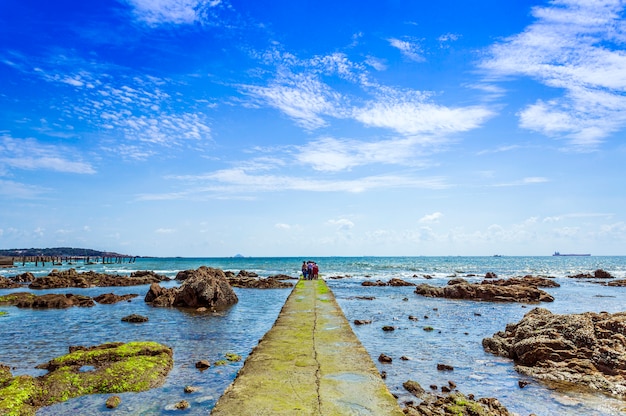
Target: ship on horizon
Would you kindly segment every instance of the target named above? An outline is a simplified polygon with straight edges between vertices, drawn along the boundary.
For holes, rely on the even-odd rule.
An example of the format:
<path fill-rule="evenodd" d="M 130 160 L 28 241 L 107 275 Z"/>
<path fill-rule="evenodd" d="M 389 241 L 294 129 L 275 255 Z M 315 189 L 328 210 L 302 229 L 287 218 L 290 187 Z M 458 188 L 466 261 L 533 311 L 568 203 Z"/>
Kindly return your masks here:
<path fill-rule="evenodd" d="M 591 256 L 591 254 L 563 254 L 557 251 L 555 251 L 555 253 L 551 256 Z"/>

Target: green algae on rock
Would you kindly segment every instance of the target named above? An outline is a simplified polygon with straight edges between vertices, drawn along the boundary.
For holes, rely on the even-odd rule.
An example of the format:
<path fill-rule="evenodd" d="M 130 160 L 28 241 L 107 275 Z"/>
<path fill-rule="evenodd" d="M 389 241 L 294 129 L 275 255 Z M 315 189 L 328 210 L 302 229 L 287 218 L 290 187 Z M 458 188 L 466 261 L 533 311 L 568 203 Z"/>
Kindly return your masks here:
<path fill-rule="evenodd" d="M 131 342 L 127 343 L 109 343 L 91 347 L 70 347 L 70 353 L 52 360 L 36 367 L 48 370 L 48 374 L 35 378 L 28 376 L 12 377 L 9 367 L 0 365 L 0 414 L 9 416 L 18 415 L 34 415 L 38 408 L 88 394 L 134 392 L 144 391 L 162 385 L 173 364 L 172 349 L 155 342 Z"/>

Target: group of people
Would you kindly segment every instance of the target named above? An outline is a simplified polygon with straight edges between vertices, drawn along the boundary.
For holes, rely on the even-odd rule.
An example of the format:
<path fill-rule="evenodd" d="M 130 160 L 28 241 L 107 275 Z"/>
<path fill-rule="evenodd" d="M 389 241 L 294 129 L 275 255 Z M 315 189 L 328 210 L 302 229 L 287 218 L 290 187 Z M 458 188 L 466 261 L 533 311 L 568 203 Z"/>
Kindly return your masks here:
<path fill-rule="evenodd" d="M 305 280 L 309 280 L 318 279 L 319 269 L 318 265 L 313 261 L 308 260 L 310 261 L 303 261 L 302 266 L 302 271 L 303 279 Z"/>

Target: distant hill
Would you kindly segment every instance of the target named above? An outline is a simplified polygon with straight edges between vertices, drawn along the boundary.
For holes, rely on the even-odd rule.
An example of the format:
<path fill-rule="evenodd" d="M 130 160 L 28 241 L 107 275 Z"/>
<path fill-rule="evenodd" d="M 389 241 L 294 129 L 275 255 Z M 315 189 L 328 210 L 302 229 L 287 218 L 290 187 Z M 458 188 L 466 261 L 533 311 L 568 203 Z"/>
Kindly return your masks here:
<path fill-rule="evenodd" d="M 0 256 L 15 257 L 20 257 L 25 256 L 29 257 L 34 256 L 59 257 L 132 257 L 127 255 L 113 252 L 81 248 L 61 247 L 54 248 L 35 248 L 13 249 L 0 249 Z"/>

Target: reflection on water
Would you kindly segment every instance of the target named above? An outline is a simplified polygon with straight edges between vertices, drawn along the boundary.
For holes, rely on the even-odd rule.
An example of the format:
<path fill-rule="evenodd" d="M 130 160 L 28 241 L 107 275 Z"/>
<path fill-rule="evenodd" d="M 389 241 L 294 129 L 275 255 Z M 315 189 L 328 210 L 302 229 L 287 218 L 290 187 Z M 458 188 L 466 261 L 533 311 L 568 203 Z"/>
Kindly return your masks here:
<path fill-rule="evenodd" d="M 528 274 L 556 276 L 562 287 L 548 290 L 555 298 L 555 302 L 541 305 L 555 313 L 614 312 L 622 311 L 626 288 L 613 288 L 583 280 L 568 279 L 564 276 L 602 268 L 619 278 L 626 278 L 626 257 L 598 258 L 506 257 L 378 258 L 317 258 L 324 278 L 351 275 L 351 279 L 327 280 L 348 320 L 371 319 L 372 324 L 352 327 L 379 369 L 387 372 L 386 384 L 401 402 L 412 399 L 401 384 L 411 378 L 427 389 L 431 385 L 443 386 L 454 380 L 461 392 L 479 397 L 496 397 L 510 410 L 520 415 L 622 415 L 626 402 L 575 390 L 561 390 L 516 373 L 510 360 L 484 353 L 481 344 L 482 339 L 504 329 L 507 323 L 518 322 L 534 305 L 488 303 L 425 298 L 414 295 L 412 287 L 362 287 L 361 281 L 397 277 L 416 283 L 444 285 L 452 274 L 479 282 L 487 271 L 493 271 L 502 277 Z M 290 290 L 263 290 L 235 289 L 240 303 L 224 311 L 203 313 L 173 308 L 151 308 L 143 300 L 147 286 L 48 290 L 35 293 L 74 293 L 92 296 L 112 292 L 118 294 L 137 293 L 139 297 L 118 304 L 60 310 L 35 310 L 1 307 L 8 314 L 0 317 L 0 362 L 12 366 L 14 374 L 42 375 L 46 371 L 34 369 L 36 365 L 67 353 L 69 345 L 93 345 L 115 341 L 154 340 L 174 349 L 174 366 L 163 387 L 146 392 L 121 394 L 122 402 L 115 415 L 181 414 L 173 406 L 182 399 L 191 403 L 186 415 L 206 415 L 243 365 L 243 361 L 212 367 L 202 372 L 194 367 L 201 358 L 214 363 L 230 352 L 246 357 L 275 320 Z M 127 275 L 136 270 L 152 270 L 173 278 L 178 271 L 206 265 L 236 272 L 243 269 L 265 276 L 279 273 L 297 276 L 302 259 L 294 258 L 230 259 L 139 259 L 132 264 L 82 266 L 78 271 L 93 270 Z M 41 409 L 37 415 L 110 414 L 103 404 L 109 395 L 92 395 Z M 11 271 L 1 271 L 5 276 L 30 271 L 39 276 L 48 274 L 53 267 L 27 265 Z M 149 316 L 149 322 L 138 324 L 122 322 L 121 318 L 131 314 Z M 383 352 L 394 359 L 391 365 L 380 364 L 376 359 Z M 439 363 L 453 365 L 454 371 L 436 371 Z M 199 387 L 199 392 L 187 394 L 182 390 L 188 385 Z M 396 331 L 381 331 L 384 325 L 396 326 Z M 524 389 L 518 387 L 519 379 L 530 382 Z M 1 295 L 19 290 L 0 290 Z M 361 296 L 371 296 L 374 300 L 361 300 Z M 409 320 L 408 315 L 417 316 L 417 321 Z M 425 326 L 433 327 L 434 331 L 424 331 Z M 177 286 L 173 281 L 162 285 Z"/>

